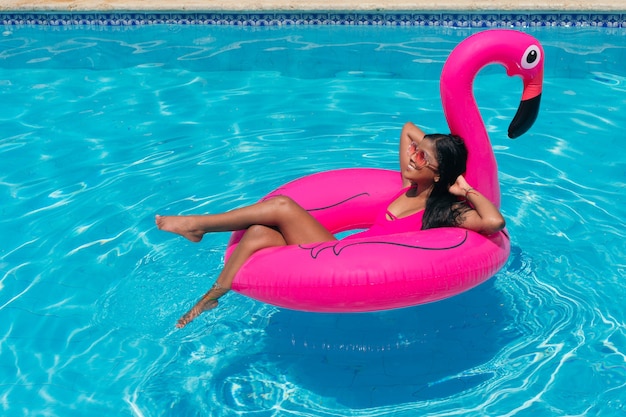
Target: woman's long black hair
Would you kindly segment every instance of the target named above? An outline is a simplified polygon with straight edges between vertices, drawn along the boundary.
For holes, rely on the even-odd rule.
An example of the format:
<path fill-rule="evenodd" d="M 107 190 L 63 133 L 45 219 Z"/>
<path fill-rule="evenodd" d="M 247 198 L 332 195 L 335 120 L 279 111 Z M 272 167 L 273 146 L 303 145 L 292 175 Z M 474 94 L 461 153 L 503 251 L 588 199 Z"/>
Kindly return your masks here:
<path fill-rule="evenodd" d="M 422 230 L 436 227 L 457 226 L 461 223 L 463 213 L 470 209 L 469 205 L 460 203 L 457 197 L 448 191 L 449 187 L 454 184 L 459 175 L 465 173 L 468 151 L 462 139 L 457 135 L 434 134 L 424 135 L 424 140 L 431 140 L 435 145 L 437 155 L 438 171 L 439 180 L 435 182 L 427 201 L 423 218 Z"/>

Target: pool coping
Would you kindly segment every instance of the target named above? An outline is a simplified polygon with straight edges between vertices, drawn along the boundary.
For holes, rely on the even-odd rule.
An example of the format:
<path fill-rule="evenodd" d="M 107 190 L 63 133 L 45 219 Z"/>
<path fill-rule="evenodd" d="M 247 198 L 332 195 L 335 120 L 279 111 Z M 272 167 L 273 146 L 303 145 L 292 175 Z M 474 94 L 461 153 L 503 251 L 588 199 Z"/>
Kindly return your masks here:
<path fill-rule="evenodd" d="M 426 10 L 449 11 L 509 11 L 518 10 L 543 12 L 566 11 L 610 12 L 626 11 L 626 0 L 558 0 L 554 1 L 542 0 L 520 0 L 513 2 L 502 0 L 449 0 L 433 5 L 432 1 L 422 0 L 309 0 L 239 0 L 235 2 L 231 0 L 179 0 L 174 8 L 171 0 L 4 0 L 0 6 L 0 11 L 26 12 L 63 11 L 79 12 L 92 11 L 158 11 L 199 12 L 284 11 L 306 12 L 311 11 L 326 11 L 330 12 L 343 11 L 422 11 Z"/>

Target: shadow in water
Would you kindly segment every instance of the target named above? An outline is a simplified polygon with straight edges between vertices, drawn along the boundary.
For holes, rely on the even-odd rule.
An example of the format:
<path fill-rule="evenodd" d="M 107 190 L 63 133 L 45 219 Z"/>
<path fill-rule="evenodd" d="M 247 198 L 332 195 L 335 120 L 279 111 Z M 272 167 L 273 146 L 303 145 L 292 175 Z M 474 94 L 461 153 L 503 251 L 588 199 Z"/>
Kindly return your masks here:
<path fill-rule="evenodd" d="M 493 287 L 493 279 L 478 287 L 449 299 L 426 305 L 397 310 L 373 313 L 339 314 L 321 314 L 283 310 L 273 315 L 266 329 L 266 359 L 272 363 L 295 383 L 323 397 L 335 398 L 337 402 L 351 408 L 377 407 L 413 401 L 447 397 L 471 388 L 492 377 L 491 368 L 481 366 L 490 361 L 518 333 L 507 328 L 508 321 L 498 291 Z"/>
<path fill-rule="evenodd" d="M 234 294 L 239 318 L 220 320 L 217 315 L 232 316 L 227 303 L 214 313 L 207 313 L 197 321 L 207 320 L 208 325 L 192 325 L 186 331 L 173 333 L 175 352 L 160 357 L 151 368 L 151 374 L 140 387 L 143 409 L 161 410 L 168 416 L 214 415 L 219 408 L 221 415 L 265 415 L 278 409 L 311 410 L 318 406 L 325 410 L 360 409 L 397 406 L 402 404 L 454 397 L 494 377 L 495 358 L 521 334 L 512 324 L 515 318 L 510 305 L 494 285 L 496 280 L 492 279 L 473 290 L 436 303 L 391 311 L 357 314 L 331 314 L 307 313 L 269 307 L 259 309 L 259 302 Z M 518 247 L 512 247 L 510 259 L 504 276 L 524 277 L 532 267 L 530 260 Z M 244 311 L 250 311 L 252 320 L 245 325 L 240 315 Z"/>

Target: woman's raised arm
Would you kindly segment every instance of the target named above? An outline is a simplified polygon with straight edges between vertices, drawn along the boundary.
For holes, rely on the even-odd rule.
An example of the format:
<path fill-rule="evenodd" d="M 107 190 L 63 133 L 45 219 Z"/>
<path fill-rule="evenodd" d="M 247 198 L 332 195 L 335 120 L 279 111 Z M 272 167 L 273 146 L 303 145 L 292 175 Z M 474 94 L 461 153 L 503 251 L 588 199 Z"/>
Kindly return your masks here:
<path fill-rule="evenodd" d="M 495 233 L 501 230 L 505 227 L 505 219 L 494 204 L 477 190 L 471 187 L 461 174 L 449 189 L 450 193 L 465 198 L 471 205 L 473 209 L 464 214 L 460 226 L 483 234 L 488 235 Z"/>
<path fill-rule="evenodd" d="M 403 127 L 401 132 L 399 144 L 399 160 L 401 172 L 404 172 L 408 166 L 410 157 L 407 151 L 411 142 L 416 142 L 418 145 L 426 135 L 421 129 L 411 122 L 406 122 Z M 404 179 L 405 187 L 409 186 L 408 180 Z"/>

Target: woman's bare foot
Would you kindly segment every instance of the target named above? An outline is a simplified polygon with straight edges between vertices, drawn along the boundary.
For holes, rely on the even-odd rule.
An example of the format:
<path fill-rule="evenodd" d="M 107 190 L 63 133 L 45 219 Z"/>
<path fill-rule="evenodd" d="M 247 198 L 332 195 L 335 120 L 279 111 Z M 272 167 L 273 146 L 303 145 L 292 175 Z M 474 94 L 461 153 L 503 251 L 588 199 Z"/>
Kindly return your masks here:
<path fill-rule="evenodd" d="M 202 299 L 191 309 L 180 318 L 177 322 L 176 327 L 180 329 L 184 327 L 193 320 L 197 317 L 203 312 L 214 308 L 218 306 L 218 300 L 215 299 L 207 300 Z"/>
<path fill-rule="evenodd" d="M 156 224 L 159 229 L 180 235 L 193 242 L 200 242 L 205 232 L 197 228 L 196 225 L 195 216 L 164 216 L 156 215 L 155 220 Z"/>
<path fill-rule="evenodd" d="M 202 313 L 218 306 L 218 299 L 229 291 L 229 288 L 225 288 L 216 282 L 206 294 L 186 313 L 179 319 L 176 325 L 177 328 L 183 328 Z"/>

